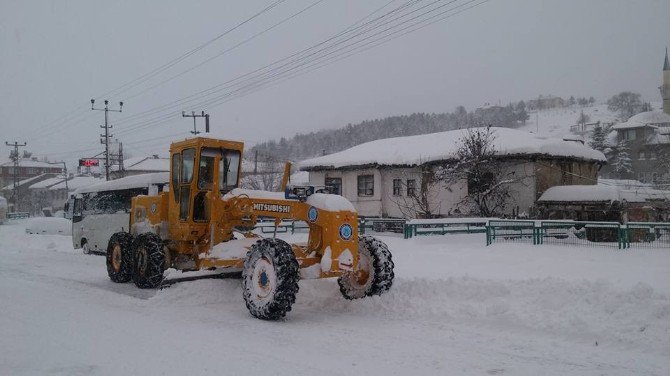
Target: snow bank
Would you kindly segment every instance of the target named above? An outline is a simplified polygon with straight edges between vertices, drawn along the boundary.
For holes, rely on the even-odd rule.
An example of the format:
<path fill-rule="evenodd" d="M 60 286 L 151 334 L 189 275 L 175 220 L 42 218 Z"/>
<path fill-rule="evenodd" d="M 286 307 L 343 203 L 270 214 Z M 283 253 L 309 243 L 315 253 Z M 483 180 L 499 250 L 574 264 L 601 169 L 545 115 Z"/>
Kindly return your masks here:
<path fill-rule="evenodd" d="M 25 223 L 25 233 L 30 234 L 64 235 L 71 236 L 72 232 L 72 223 L 69 219 L 54 217 L 38 217 L 27 219 Z"/>
<path fill-rule="evenodd" d="M 456 130 L 444 132 L 405 137 L 388 138 L 365 143 L 340 152 L 307 160 L 300 163 L 300 169 L 333 168 L 373 165 L 419 165 L 427 162 L 454 159 L 460 140 L 467 135 L 467 130 Z M 602 162 L 606 161 L 605 156 L 600 152 L 578 143 L 560 139 L 546 138 L 539 137 L 530 133 L 507 128 L 492 128 L 495 139 L 493 144 L 498 155 L 545 155 L 555 157 L 570 157 Z"/>

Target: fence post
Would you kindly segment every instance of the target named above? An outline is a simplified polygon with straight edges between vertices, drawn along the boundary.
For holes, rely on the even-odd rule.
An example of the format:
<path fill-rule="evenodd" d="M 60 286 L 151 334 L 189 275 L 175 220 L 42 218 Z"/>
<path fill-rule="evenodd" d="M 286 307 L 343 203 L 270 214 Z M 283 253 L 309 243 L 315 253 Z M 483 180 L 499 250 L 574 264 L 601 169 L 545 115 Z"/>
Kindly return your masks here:
<path fill-rule="evenodd" d="M 485 228 L 486 230 L 486 246 L 489 246 L 491 244 L 490 233 L 490 228 L 487 224 Z"/>
<path fill-rule="evenodd" d="M 361 234 L 365 234 L 365 219 L 363 218 L 364 219 L 359 219 L 359 231 Z"/>

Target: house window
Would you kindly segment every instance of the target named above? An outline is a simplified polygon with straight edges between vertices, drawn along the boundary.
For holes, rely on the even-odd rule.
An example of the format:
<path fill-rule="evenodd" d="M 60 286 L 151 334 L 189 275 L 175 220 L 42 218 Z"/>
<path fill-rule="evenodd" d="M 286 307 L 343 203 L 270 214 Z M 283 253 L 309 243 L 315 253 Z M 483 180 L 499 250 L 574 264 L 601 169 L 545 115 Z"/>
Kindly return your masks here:
<path fill-rule="evenodd" d="M 374 175 L 358 175 L 358 196 L 372 196 L 374 193 Z"/>
<path fill-rule="evenodd" d="M 622 138 L 627 141 L 632 141 L 636 139 L 636 130 L 634 129 L 627 129 L 622 132 Z"/>
<path fill-rule="evenodd" d="M 401 196 L 401 193 L 402 179 L 393 179 L 393 196 Z"/>
<path fill-rule="evenodd" d="M 412 179 L 408 179 L 407 182 L 407 196 L 411 197 L 415 196 L 416 190 L 416 180 Z"/>
<path fill-rule="evenodd" d="M 645 153 L 644 151 L 640 151 L 638 157 L 639 160 L 645 160 L 646 158 Z"/>
<path fill-rule="evenodd" d="M 324 185 L 329 189 L 330 193 L 340 195 L 342 195 L 342 179 L 340 178 L 334 178 L 326 177 L 325 179 L 325 183 Z"/>
<path fill-rule="evenodd" d="M 656 153 L 652 151 L 650 151 L 649 154 L 649 159 L 652 160 L 656 160 L 657 158 Z"/>

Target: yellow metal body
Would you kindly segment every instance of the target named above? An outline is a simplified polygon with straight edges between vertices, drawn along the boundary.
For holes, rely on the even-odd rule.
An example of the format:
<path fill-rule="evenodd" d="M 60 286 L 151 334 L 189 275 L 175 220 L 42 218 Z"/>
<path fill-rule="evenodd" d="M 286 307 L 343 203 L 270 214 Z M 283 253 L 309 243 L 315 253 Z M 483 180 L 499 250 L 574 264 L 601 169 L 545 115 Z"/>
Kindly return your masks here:
<path fill-rule="evenodd" d="M 245 237 L 259 237 L 251 232 L 259 217 L 275 219 L 275 226 L 285 219 L 304 221 L 309 225 L 309 236 L 307 244 L 291 244 L 301 268 L 314 267 L 319 271 L 319 277 L 333 277 L 358 268 L 358 229 L 357 212 L 348 210 L 329 210 L 310 204 L 310 198 L 306 202 L 283 198 L 283 193 L 245 190 L 236 189 L 240 178 L 243 143 L 199 137 L 171 144 L 170 148 L 171 164 L 171 177 L 169 191 L 153 196 L 139 196 L 132 199 L 131 228 L 132 233 L 154 232 L 166 241 L 166 259 L 171 267 L 183 270 L 191 270 L 217 268 L 243 268 L 246 247 L 234 256 L 222 257 L 213 255 L 212 250 L 221 243 L 235 241 L 234 232 L 243 232 Z"/>

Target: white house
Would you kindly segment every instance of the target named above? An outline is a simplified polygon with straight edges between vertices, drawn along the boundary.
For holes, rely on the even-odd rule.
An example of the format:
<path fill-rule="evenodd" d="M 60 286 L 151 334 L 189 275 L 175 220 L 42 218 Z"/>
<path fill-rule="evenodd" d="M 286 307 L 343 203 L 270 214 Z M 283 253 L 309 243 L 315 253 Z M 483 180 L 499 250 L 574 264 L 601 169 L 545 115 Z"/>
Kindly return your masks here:
<path fill-rule="evenodd" d="M 455 130 L 437 133 L 377 140 L 359 145 L 337 153 L 307 160 L 300 163 L 300 170 L 309 171 L 309 183 L 316 186 L 328 186 L 336 193 L 341 194 L 353 203 L 360 215 L 371 216 L 407 217 L 405 202 L 425 187 L 422 176 L 425 166 L 454 162 L 459 142 L 467 134 L 467 130 Z M 603 154 L 578 142 L 538 137 L 530 133 L 506 128 L 493 128 L 493 147 L 506 168 L 505 174 L 513 174 L 519 178 L 512 186 L 512 201 L 507 203 L 505 214 L 528 213 L 541 194 L 550 187 L 558 185 L 581 184 L 596 184 L 598 168 L 607 161 Z M 460 204 L 468 193 L 468 181 L 448 185 L 442 183 L 431 185 L 435 191 L 429 195 L 433 214 L 443 216 L 467 215 Z"/>

